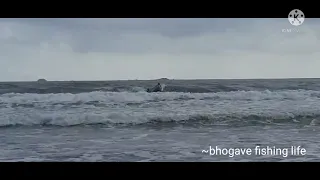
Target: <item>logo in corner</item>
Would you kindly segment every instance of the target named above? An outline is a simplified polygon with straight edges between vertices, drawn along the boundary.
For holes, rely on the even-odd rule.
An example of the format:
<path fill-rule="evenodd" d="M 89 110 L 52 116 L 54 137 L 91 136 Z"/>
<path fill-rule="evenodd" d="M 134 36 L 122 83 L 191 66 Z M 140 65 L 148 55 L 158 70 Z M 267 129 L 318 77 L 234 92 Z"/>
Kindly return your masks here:
<path fill-rule="evenodd" d="M 305 15 L 304 14 L 301 10 L 297 9 L 295 9 L 291 11 L 288 16 L 288 19 L 290 23 L 291 24 L 295 26 L 299 26 L 302 25 L 305 19 Z"/>

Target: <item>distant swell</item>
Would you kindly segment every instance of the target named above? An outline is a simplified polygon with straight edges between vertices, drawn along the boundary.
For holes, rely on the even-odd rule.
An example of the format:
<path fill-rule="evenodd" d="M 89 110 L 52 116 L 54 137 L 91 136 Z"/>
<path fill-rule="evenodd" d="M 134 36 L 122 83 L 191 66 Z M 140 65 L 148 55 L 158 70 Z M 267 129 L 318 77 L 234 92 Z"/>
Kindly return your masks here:
<path fill-rule="evenodd" d="M 306 79 L 300 80 L 289 79 L 285 80 L 172 80 L 160 82 L 166 85 L 165 92 L 178 92 L 201 93 L 227 92 L 236 91 L 262 91 L 267 89 L 271 91 L 284 90 L 298 90 L 302 89 L 307 90 L 320 90 L 320 86 L 318 80 L 314 79 Z M 13 93 L 22 93 L 45 94 L 70 93 L 74 94 L 98 91 L 109 92 L 140 92 L 152 87 L 160 81 L 86 81 L 63 81 L 61 82 L 48 82 L 44 83 L 30 82 L 12 82 L 8 83 L 0 82 L 0 94 Z"/>

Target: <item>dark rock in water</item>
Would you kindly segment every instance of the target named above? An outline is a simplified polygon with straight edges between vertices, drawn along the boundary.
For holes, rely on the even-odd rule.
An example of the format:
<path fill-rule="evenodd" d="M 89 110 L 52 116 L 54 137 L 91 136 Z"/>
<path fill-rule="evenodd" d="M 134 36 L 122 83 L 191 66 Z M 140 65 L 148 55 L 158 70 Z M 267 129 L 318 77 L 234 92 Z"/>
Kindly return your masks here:
<path fill-rule="evenodd" d="M 48 81 L 44 79 L 43 79 L 38 79 L 37 82 L 43 83 Z"/>

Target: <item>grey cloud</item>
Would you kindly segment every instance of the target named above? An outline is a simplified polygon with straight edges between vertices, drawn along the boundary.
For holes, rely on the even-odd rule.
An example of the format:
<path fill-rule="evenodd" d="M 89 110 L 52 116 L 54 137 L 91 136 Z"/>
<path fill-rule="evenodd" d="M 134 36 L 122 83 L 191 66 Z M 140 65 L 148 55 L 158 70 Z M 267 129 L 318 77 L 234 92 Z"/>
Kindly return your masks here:
<path fill-rule="evenodd" d="M 18 31 L 14 33 L 20 41 L 27 41 L 36 45 L 38 45 L 42 42 L 58 43 L 62 41 L 69 44 L 76 52 L 119 52 L 123 51 L 136 52 L 142 52 L 147 51 L 146 47 L 142 47 L 138 44 L 143 44 L 143 41 L 152 41 L 152 39 L 138 39 L 134 42 L 123 42 L 123 36 L 130 33 L 131 35 L 138 34 L 153 34 L 167 38 L 172 39 L 198 36 L 206 33 L 215 32 L 224 32 L 231 28 L 233 28 L 247 20 L 242 20 L 238 21 L 234 19 L 225 20 L 217 19 L 5 19 L 0 21 L 9 23 L 9 27 Z M 157 42 L 148 42 L 152 46 L 156 46 Z M 122 44 L 114 47 L 115 42 L 119 44 L 120 41 Z"/>
<path fill-rule="evenodd" d="M 65 30 L 83 30 L 87 29 L 92 30 L 101 30 L 109 32 L 141 32 L 158 33 L 166 35 L 175 34 L 179 36 L 182 34 L 189 34 L 205 32 L 209 31 L 219 31 L 223 30 L 228 27 L 231 23 L 234 28 L 235 23 L 241 23 L 234 19 L 220 20 L 222 19 L 202 19 L 198 18 L 192 19 L 173 19 L 161 19 L 163 18 L 155 19 L 147 19 L 143 18 L 139 19 L 123 18 L 93 19 L 78 19 L 14 19 L 10 20 L 6 19 L 0 21 L 10 21 L 38 26 L 44 26 L 57 27 L 61 28 Z"/>
<path fill-rule="evenodd" d="M 174 78 L 218 78 L 243 77 L 247 78 L 254 77 L 273 77 L 296 76 L 298 71 L 300 76 L 315 75 L 320 75 L 316 67 L 320 65 L 318 49 L 320 42 L 319 20 L 306 20 L 304 25 L 297 28 L 302 31 L 298 33 L 281 33 L 282 28 L 293 28 L 286 18 L 282 19 L 0 19 L 0 78 L 7 79 L 33 80 L 42 77 L 50 79 L 74 79 L 125 79 L 129 78 L 136 79 L 158 78 L 162 76 Z M 156 72 L 152 69 L 156 68 L 161 70 Z"/>
<path fill-rule="evenodd" d="M 76 52 L 86 53 L 91 52 L 137 53 L 218 53 L 227 49 L 254 49 L 263 51 L 274 50 L 274 46 L 268 47 L 271 43 L 262 43 L 265 41 L 270 41 L 275 34 L 280 35 L 283 27 L 289 27 L 285 19 L 277 19 L 275 20 L 263 19 L 182 19 L 116 19 L 11 19 L 0 20 L 0 23 L 5 22 L 12 31 L 13 36 L 16 38 L 15 43 L 38 46 L 45 42 L 52 46 L 56 46 L 62 43 L 67 44 Z M 198 40 L 192 44 L 185 39 L 191 39 L 212 34 L 216 35 L 210 39 Z M 267 25 L 272 23 L 272 27 Z M 286 36 L 282 33 L 282 37 Z"/>

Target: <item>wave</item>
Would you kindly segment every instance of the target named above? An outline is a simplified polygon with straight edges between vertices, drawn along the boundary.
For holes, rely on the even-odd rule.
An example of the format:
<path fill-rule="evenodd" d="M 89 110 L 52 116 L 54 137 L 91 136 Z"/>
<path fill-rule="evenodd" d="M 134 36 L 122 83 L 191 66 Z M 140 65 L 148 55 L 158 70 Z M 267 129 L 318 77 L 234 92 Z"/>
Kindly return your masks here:
<path fill-rule="evenodd" d="M 302 79 L 304 80 L 179 80 L 159 82 L 166 84 L 165 92 L 178 92 L 201 93 L 227 92 L 236 91 L 260 91 L 268 89 L 272 91 L 279 90 L 297 90 L 301 89 L 310 90 L 320 90 L 318 80 Z M 69 93 L 76 94 L 96 91 L 113 92 L 135 92 L 144 91 L 148 88 L 154 87 L 158 81 L 86 81 L 65 81 L 61 82 L 47 82 L 43 84 L 35 82 L 24 82 L 6 83 L 0 82 L 0 94 L 13 93 L 34 93 L 38 94 L 61 93 Z"/>
<path fill-rule="evenodd" d="M 104 92 L 100 91 L 76 94 L 66 93 L 51 94 L 13 93 L 9 93 L 0 95 L 0 126 L 4 127 L 11 126 L 32 126 L 36 125 L 47 126 L 64 126 L 87 125 L 135 125 L 165 123 L 185 123 L 211 125 L 230 125 L 234 126 L 287 123 L 293 123 L 307 125 L 318 125 L 318 120 L 320 116 L 320 91 L 302 90 L 271 91 L 267 90 L 263 91 L 242 91 L 207 93 L 188 93 L 174 92 L 152 93 L 140 92 L 138 89 L 137 92 Z"/>
<path fill-rule="evenodd" d="M 74 94 L 68 93 L 45 94 L 27 93 L 8 93 L 0 95 L 0 103 L 17 103 L 15 104 L 24 103 L 35 103 L 39 102 L 52 104 L 53 103 L 83 102 L 82 103 L 93 101 L 106 102 L 119 102 L 117 103 L 133 102 L 160 101 L 187 100 L 208 100 L 212 99 L 219 100 L 243 100 L 250 101 L 273 100 L 304 100 L 310 98 L 320 98 L 320 91 L 304 90 L 273 91 L 266 90 L 264 91 L 234 91 L 228 92 L 206 93 L 192 93 L 170 92 L 149 93 L 137 90 L 137 92 L 110 92 L 98 91 L 83 93 Z"/>
<path fill-rule="evenodd" d="M 234 115 L 226 114 L 195 114 L 191 115 L 175 114 L 157 115 L 153 116 L 147 115 L 139 115 L 139 116 L 128 113 L 117 113 L 95 114 L 91 113 L 77 114 L 56 114 L 29 114 L 25 116 L 14 116 L 1 118 L 0 123 L 0 127 L 25 126 L 59 126 L 61 127 L 97 125 L 114 126 L 127 126 L 148 125 L 171 124 L 201 125 L 232 126 L 242 126 L 267 125 L 294 124 L 308 126 L 316 126 L 320 125 L 320 114 L 314 114 L 294 115 L 289 113 L 280 115 L 250 115 L 232 114 Z"/>

